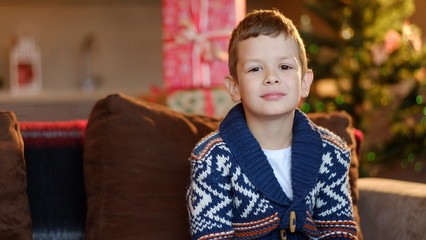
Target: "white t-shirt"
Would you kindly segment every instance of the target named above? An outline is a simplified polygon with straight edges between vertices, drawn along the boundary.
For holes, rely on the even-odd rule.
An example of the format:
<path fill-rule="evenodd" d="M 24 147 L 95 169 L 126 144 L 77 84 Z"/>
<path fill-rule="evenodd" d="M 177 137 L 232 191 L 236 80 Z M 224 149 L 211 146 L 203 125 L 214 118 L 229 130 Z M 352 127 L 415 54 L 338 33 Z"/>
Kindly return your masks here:
<path fill-rule="evenodd" d="M 291 146 L 285 149 L 273 150 L 263 150 L 269 162 L 272 167 L 274 174 L 282 188 L 284 192 L 290 200 L 293 200 L 293 192 L 291 182 Z"/>

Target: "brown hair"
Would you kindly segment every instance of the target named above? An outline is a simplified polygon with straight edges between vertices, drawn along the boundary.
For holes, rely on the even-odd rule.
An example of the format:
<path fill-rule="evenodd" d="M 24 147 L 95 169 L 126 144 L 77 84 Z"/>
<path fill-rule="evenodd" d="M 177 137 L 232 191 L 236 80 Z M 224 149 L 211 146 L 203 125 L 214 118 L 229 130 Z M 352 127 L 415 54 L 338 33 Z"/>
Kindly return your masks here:
<path fill-rule="evenodd" d="M 302 67 L 302 74 L 307 70 L 307 59 L 304 44 L 297 29 L 291 20 L 283 15 L 282 13 L 274 9 L 272 10 L 256 10 L 250 13 L 242 20 L 240 22 L 237 27 L 233 30 L 228 49 L 229 59 L 228 64 L 229 72 L 233 78 L 237 79 L 237 74 L 236 67 L 238 60 L 238 46 L 240 42 L 252 37 L 257 37 L 260 35 L 275 37 L 283 33 L 294 39 L 299 48 L 299 56 Z"/>

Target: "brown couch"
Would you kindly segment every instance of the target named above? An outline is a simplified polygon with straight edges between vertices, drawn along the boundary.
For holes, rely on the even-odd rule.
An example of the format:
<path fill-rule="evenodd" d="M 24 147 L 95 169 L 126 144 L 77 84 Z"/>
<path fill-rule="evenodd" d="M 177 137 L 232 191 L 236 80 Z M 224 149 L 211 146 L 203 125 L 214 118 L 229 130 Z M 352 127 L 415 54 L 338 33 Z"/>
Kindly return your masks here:
<path fill-rule="evenodd" d="M 72 121 L 65 123 L 50 122 L 40 123 L 19 123 L 12 112 L 0 112 L 0 239 L 72 239 L 189 239 L 187 215 L 185 204 L 185 191 L 189 175 L 189 166 L 186 160 L 196 141 L 218 127 L 219 119 L 175 112 L 165 107 L 152 103 L 144 102 L 119 94 L 113 94 L 99 101 L 95 106 L 88 120 Z M 330 128 L 347 141 L 353 152 L 350 175 L 353 200 L 357 214 L 358 192 L 357 184 L 358 174 L 357 144 L 349 115 L 342 113 L 332 114 L 313 114 L 309 116 L 318 124 Z"/>
<path fill-rule="evenodd" d="M 396 239 L 419 240 L 425 240 L 426 236 L 424 227 L 426 226 L 426 184 L 382 178 L 360 178 L 358 184 L 360 191 L 359 212 L 362 218 L 361 226 L 366 239 Z"/>

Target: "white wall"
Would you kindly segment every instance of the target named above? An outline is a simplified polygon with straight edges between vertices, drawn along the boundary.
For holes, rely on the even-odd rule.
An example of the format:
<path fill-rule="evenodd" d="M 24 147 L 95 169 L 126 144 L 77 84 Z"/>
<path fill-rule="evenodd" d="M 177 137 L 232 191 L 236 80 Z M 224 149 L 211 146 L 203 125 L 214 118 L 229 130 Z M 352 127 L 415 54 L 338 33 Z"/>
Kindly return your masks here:
<path fill-rule="evenodd" d="M 79 88 L 80 72 L 80 50 L 83 39 L 91 34 L 95 37 L 94 50 L 94 61 L 93 72 L 99 76 L 102 81 L 101 88 L 105 90 L 117 91 L 130 89 L 134 91 L 138 89 L 146 92 L 151 84 L 162 84 L 161 1 L 121 1 L 121 3 L 112 4 L 93 0 L 74 2 L 70 0 L 63 0 L 60 4 L 53 1 L 38 0 L 39 4 L 24 3 L 19 5 L 19 1 L 9 1 L 5 0 L 6 4 L 0 2 L 0 75 L 8 86 L 9 74 L 9 51 L 15 40 L 17 33 L 24 31 L 33 33 L 37 38 L 42 54 L 43 90 L 75 90 Z"/>

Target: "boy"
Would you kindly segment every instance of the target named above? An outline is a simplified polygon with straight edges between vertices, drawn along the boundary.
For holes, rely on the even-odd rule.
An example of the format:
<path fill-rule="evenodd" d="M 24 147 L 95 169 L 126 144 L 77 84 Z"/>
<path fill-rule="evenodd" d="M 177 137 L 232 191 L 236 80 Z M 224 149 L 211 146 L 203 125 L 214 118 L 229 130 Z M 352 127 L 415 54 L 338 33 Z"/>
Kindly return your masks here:
<path fill-rule="evenodd" d="M 219 130 L 211 134 L 197 144 L 191 156 L 191 181 L 187 194 L 191 232 L 193 239 L 356 239 L 357 227 L 353 217 L 347 174 L 350 160 L 350 152 L 343 141 L 332 133 L 313 124 L 297 107 L 301 97 L 307 97 L 313 78 L 313 73 L 308 67 L 303 41 L 293 23 L 276 10 L 259 10 L 248 14 L 233 31 L 229 47 L 229 65 L 230 75 L 226 80 L 226 85 L 233 100 L 241 102 L 231 109 L 219 126 Z"/>

